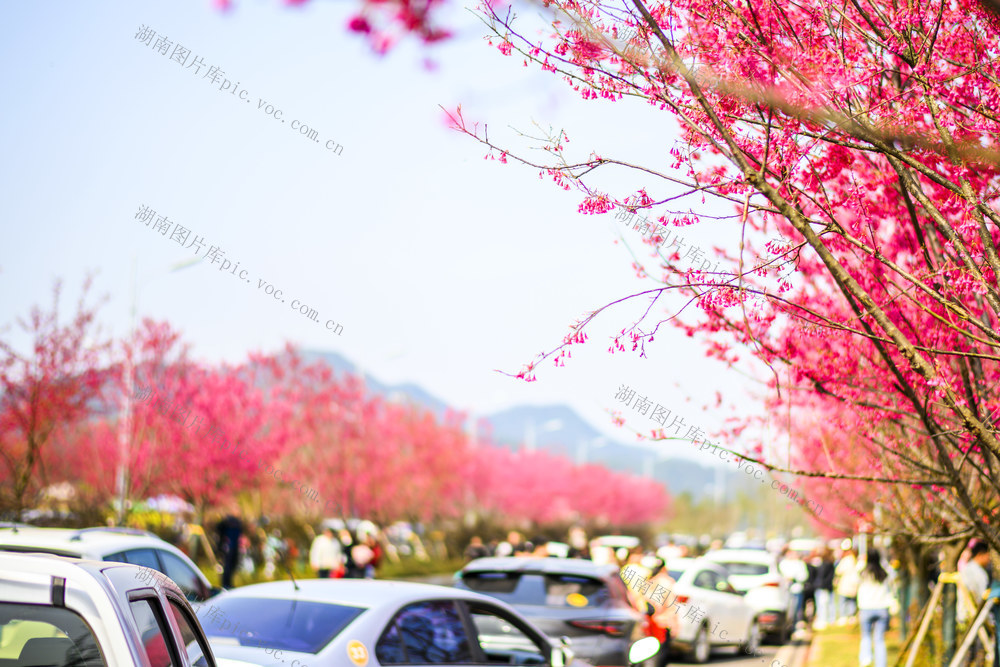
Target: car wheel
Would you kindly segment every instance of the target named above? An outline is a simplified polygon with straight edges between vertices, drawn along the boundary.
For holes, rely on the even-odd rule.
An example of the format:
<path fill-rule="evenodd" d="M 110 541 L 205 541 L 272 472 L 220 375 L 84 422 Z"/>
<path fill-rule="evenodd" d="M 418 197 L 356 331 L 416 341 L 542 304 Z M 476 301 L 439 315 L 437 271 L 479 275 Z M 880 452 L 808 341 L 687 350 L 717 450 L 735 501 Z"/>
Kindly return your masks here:
<path fill-rule="evenodd" d="M 690 653 L 690 660 L 697 664 L 702 664 L 707 663 L 711 655 L 711 645 L 707 625 L 702 625 L 699 628 L 693 641 L 693 646 Z"/>
<path fill-rule="evenodd" d="M 760 628 L 757 618 L 754 618 L 747 632 L 746 640 L 740 644 L 740 648 L 746 655 L 755 656 L 758 654 L 760 645 Z"/>

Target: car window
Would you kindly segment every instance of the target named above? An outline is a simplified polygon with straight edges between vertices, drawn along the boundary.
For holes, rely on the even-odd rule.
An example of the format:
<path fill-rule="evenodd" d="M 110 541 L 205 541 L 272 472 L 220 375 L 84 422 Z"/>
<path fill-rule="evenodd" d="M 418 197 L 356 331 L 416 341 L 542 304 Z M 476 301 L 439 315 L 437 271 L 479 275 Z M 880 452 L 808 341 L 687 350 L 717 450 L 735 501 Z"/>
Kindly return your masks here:
<path fill-rule="evenodd" d="M 703 570 L 694 577 L 693 586 L 705 589 L 716 590 L 716 585 L 719 581 L 718 575 L 714 572 L 710 570 Z"/>
<path fill-rule="evenodd" d="M 163 618 L 156 598 L 139 598 L 128 603 L 139 632 L 143 649 L 152 667 L 177 667 L 171 654 L 168 628 Z"/>
<path fill-rule="evenodd" d="M 498 610 L 477 605 L 470 609 L 470 615 L 477 634 L 476 638 L 484 655 L 486 664 L 525 665 L 544 665 L 548 663 L 548 651 L 528 635 L 523 628 L 514 619 Z"/>
<path fill-rule="evenodd" d="M 366 608 L 329 603 L 272 598 L 259 598 L 236 596 L 206 602 L 198 608 L 198 617 L 205 632 L 213 643 L 239 645 L 313 653 L 319 652 L 359 615 L 364 612 Z"/>
<path fill-rule="evenodd" d="M 525 573 L 505 571 L 472 571 L 462 573 L 461 577 L 456 583 L 456 587 L 482 593 L 514 605 L 534 605 L 564 607 L 599 607 L 606 606 L 611 598 L 611 594 L 606 584 L 598 579 L 581 575 Z"/>
<path fill-rule="evenodd" d="M 606 606 L 610 598 L 609 590 L 603 581 L 586 576 L 554 575 L 545 575 L 546 598 L 544 603 L 548 606 L 598 607 Z"/>
<path fill-rule="evenodd" d="M 204 655 L 212 655 L 200 635 L 195 629 L 195 623 L 187 611 L 173 599 L 168 599 L 168 608 L 173 619 L 180 631 L 190 664 L 205 664 Z"/>
<path fill-rule="evenodd" d="M 186 562 L 172 553 L 164 550 L 156 550 L 163 567 L 164 573 L 180 587 L 189 601 L 204 601 L 208 596 L 203 584 L 197 575 Z"/>
<path fill-rule="evenodd" d="M 123 552 L 128 563 L 139 565 L 153 569 L 162 572 L 163 568 L 157 558 L 156 551 L 150 548 L 142 548 L 140 549 L 134 549 Z"/>
<path fill-rule="evenodd" d="M 411 604 L 403 608 L 386 628 L 376 645 L 376 656 L 380 664 L 391 665 L 457 664 L 473 662 L 473 656 L 463 622 L 455 603 L 449 600 L 438 600 Z"/>
<path fill-rule="evenodd" d="M 22 667 L 103 667 L 107 664 L 101 652 L 96 639 L 86 622 L 79 616 L 66 608 L 32 604 L 20 604 L 0 602 L 0 663 Z"/>
<path fill-rule="evenodd" d="M 718 563 L 725 568 L 730 576 L 755 576 L 764 575 L 769 572 L 769 566 L 765 564 L 761 564 L 741 562 L 731 562 L 721 561 Z"/>
<path fill-rule="evenodd" d="M 126 553 L 123 551 L 104 556 L 103 560 L 110 562 L 116 562 L 127 563 L 129 562 L 126 557 Z"/>

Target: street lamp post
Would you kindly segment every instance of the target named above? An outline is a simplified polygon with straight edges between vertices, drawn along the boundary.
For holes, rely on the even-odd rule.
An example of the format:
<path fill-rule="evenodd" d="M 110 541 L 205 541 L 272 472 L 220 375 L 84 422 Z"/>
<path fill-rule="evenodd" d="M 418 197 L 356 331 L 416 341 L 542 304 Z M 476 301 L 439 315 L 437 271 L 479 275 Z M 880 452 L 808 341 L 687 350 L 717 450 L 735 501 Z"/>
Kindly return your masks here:
<path fill-rule="evenodd" d="M 531 419 L 526 426 L 525 443 L 525 450 L 534 452 L 537 446 L 535 420 Z M 544 433 L 557 431 L 561 429 L 563 425 L 561 420 L 556 418 L 546 422 L 536 431 L 539 433 Z"/>
<path fill-rule="evenodd" d="M 591 447 L 596 448 L 601 447 L 608 443 L 608 438 L 604 436 L 599 436 L 589 440 L 583 439 L 579 441 L 576 451 L 576 465 L 582 466 L 588 462 Z"/>
<path fill-rule="evenodd" d="M 118 512 L 117 523 L 122 526 L 125 520 L 128 489 L 128 462 L 131 446 L 134 381 L 134 365 L 132 357 L 135 336 L 137 305 L 139 286 L 136 281 L 137 259 L 133 256 L 130 286 L 131 297 L 129 346 L 126 351 L 123 368 L 125 389 L 118 432 L 119 450 L 119 458 L 116 474 L 116 485 Z M 164 275 L 178 271 L 200 262 L 202 257 L 187 260 L 171 265 Z"/>

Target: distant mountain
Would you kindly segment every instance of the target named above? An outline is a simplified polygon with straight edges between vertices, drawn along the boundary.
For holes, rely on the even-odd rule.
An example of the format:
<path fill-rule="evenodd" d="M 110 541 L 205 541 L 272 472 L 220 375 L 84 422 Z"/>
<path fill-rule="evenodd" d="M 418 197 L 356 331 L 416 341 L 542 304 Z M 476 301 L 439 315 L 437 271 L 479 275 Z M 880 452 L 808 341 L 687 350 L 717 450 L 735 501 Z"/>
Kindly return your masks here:
<path fill-rule="evenodd" d="M 478 431 L 484 437 L 488 435 L 495 443 L 513 449 L 533 444 L 536 449 L 560 453 L 574 460 L 600 464 L 610 469 L 639 475 L 650 474 L 666 486 L 671 494 L 689 493 L 696 499 L 711 495 L 718 474 L 722 486 L 730 492 L 748 485 L 743 476 L 729 468 L 719 472 L 712 468 L 687 459 L 675 457 L 657 460 L 649 448 L 615 441 L 606 437 L 569 407 L 564 405 L 517 406 L 489 415 L 477 415 Z M 430 411 L 440 418 L 449 410 L 448 405 L 418 385 L 411 383 L 388 385 L 365 373 L 364 380 L 371 391 L 396 400 L 402 398 Z M 306 361 L 323 361 L 337 373 L 359 374 L 358 366 L 337 353 L 308 350 L 301 353 Z"/>

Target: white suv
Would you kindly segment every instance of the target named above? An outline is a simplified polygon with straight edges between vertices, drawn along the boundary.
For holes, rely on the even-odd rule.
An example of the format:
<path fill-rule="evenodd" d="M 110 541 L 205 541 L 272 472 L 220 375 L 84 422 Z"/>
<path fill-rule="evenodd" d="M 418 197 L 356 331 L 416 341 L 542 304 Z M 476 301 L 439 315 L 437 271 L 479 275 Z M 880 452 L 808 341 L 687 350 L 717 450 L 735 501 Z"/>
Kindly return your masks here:
<path fill-rule="evenodd" d="M 201 602 L 220 592 L 220 588 L 213 588 L 195 564 L 180 550 L 150 533 L 134 529 L 101 527 L 80 529 L 42 528 L 17 524 L 5 524 L 0 527 L 0 552 L 42 553 L 95 560 L 121 562 L 147 567 L 165 574 L 177 584 L 190 602 Z"/>
<path fill-rule="evenodd" d="M 0 553 L 0 664 L 12 667 L 217 667 L 202 628 L 180 589 L 164 578 L 151 584 L 148 569 L 126 564 L 73 559 L 43 554 Z"/>
<path fill-rule="evenodd" d="M 779 571 L 776 558 L 765 550 L 724 548 L 707 552 L 704 557 L 724 567 L 728 574 L 729 581 L 736 590 L 745 595 L 745 599 L 756 611 L 761 631 L 769 635 L 780 644 L 786 643 L 794 626 L 795 615 L 794 600 L 790 592 L 789 582 Z"/>

